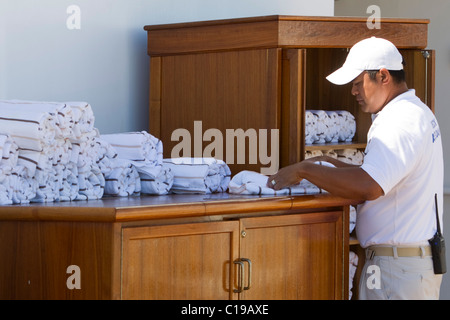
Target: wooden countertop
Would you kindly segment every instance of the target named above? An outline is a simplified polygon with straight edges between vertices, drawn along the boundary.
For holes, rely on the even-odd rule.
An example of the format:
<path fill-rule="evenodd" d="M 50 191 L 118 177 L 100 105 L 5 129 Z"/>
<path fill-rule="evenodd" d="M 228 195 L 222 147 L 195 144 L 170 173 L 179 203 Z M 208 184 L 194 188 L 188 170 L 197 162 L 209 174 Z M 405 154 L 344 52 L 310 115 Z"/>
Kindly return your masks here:
<path fill-rule="evenodd" d="M 14 205 L 0 206 L 0 220 L 62 221 L 120 222 L 157 219 L 190 217 L 259 212 L 301 210 L 305 209 L 343 206 L 355 203 L 350 200 L 326 194 L 287 196 L 251 196 L 235 195 L 227 193 L 208 194 L 194 194 L 190 195 L 179 194 L 156 196 L 108 197 L 98 200 L 64 202 L 34 203 L 22 205 Z"/>

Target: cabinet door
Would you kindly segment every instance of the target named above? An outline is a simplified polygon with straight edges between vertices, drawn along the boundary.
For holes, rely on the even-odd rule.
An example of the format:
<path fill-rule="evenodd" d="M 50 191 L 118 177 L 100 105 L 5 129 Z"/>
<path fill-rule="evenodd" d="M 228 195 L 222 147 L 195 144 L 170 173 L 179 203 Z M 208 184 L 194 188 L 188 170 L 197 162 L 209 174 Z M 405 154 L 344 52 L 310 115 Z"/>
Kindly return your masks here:
<path fill-rule="evenodd" d="M 433 112 L 435 111 L 434 104 L 434 100 L 435 58 L 435 50 L 420 50 L 404 49 L 400 51 L 406 64 L 405 66 L 406 80 L 409 88 L 415 89 L 417 95 Z"/>
<path fill-rule="evenodd" d="M 281 81 L 280 77 L 281 49 L 268 49 L 246 50 L 166 56 L 152 59 L 151 70 L 151 79 L 150 104 L 151 110 L 150 131 L 164 142 L 164 157 L 194 156 L 199 157 L 212 156 L 226 161 L 234 175 L 243 170 L 260 171 L 260 167 L 270 167 L 265 158 L 278 150 L 278 140 L 272 151 L 272 129 L 276 130 L 280 128 L 280 99 Z M 267 151 L 259 147 L 265 140 L 268 145 Z M 267 135 L 265 137 L 258 131 L 265 128 Z"/>
<path fill-rule="evenodd" d="M 217 222 L 162 226 L 123 228 L 122 299 L 233 299 L 236 295 L 230 285 L 233 281 L 235 268 L 232 261 L 237 260 L 239 236 L 238 238 L 239 224 L 239 221 Z"/>
<path fill-rule="evenodd" d="M 250 280 L 248 275 L 244 275 L 244 287 L 251 287 L 241 293 L 240 299 L 345 299 L 344 284 L 349 279 L 345 275 L 348 270 L 348 253 L 344 252 L 345 240 L 343 229 L 343 212 L 337 211 L 283 216 L 276 216 L 241 219 L 241 258 L 249 259 L 251 263 L 251 271 Z"/>

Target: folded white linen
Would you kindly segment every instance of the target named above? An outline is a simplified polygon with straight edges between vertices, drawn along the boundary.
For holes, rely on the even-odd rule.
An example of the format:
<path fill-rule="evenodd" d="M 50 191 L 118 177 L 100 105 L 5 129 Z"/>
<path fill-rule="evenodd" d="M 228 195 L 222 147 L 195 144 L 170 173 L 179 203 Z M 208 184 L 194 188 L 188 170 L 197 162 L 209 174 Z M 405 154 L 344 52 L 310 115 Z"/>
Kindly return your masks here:
<path fill-rule="evenodd" d="M 8 184 L 10 188 L 12 203 L 15 204 L 26 204 L 35 198 L 38 186 L 36 180 L 32 178 L 29 178 L 25 167 L 21 166 L 15 166 L 9 179 Z"/>
<path fill-rule="evenodd" d="M 305 144 L 321 143 L 348 142 L 352 140 L 356 131 L 356 122 L 354 116 L 348 111 L 344 110 L 330 111 L 309 109 L 305 111 Z"/>
<path fill-rule="evenodd" d="M 339 124 L 339 131 L 338 140 L 342 142 L 347 141 L 352 141 L 356 131 L 356 122 L 354 117 L 349 111 L 343 110 L 339 110 L 335 112 L 338 114 Z"/>
<path fill-rule="evenodd" d="M 116 158 L 113 164 L 113 168 L 105 177 L 105 187 L 104 194 L 106 195 L 122 197 L 123 196 L 139 195 L 141 190 L 140 178 L 136 168 L 129 160 Z"/>
<path fill-rule="evenodd" d="M 337 158 L 337 159 L 346 163 L 357 165 L 362 165 L 364 158 L 364 154 L 362 151 L 355 149 L 349 148 L 345 148 L 347 149 L 342 149 L 336 150 Z"/>
<path fill-rule="evenodd" d="M 354 276 L 355 276 L 358 264 L 358 257 L 356 253 L 352 251 L 349 251 L 349 299 L 351 299 L 352 295 L 353 282 Z"/>
<path fill-rule="evenodd" d="M 105 183 L 105 179 L 98 165 L 94 164 L 89 167 L 78 168 L 79 170 L 81 169 L 84 171 L 78 171 L 78 185 L 79 187 L 78 194 L 75 200 L 98 200 L 102 198 L 104 194 Z"/>
<path fill-rule="evenodd" d="M 42 111 L 41 108 L 36 108 L 36 105 L 28 104 L 16 104 L 4 102 L 0 102 L 0 133 L 9 134 L 21 150 L 31 150 L 39 152 L 43 151 L 44 147 L 53 143 L 58 129 L 55 118 L 47 111 Z"/>
<path fill-rule="evenodd" d="M 56 168 L 58 179 L 59 201 L 69 201 L 76 200 L 79 192 L 78 177 L 78 171 L 76 166 L 72 163 L 69 163 L 65 165 L 58 165 Z"/>
<path fill-rule="evenodd" d="M 144 173 L 140 173 L 141 187 L 141 193 L 144 194 L 157 195 L 161 195 L 168 194 L 173 185 L 174 180 L 174 176 L 172 170 L 164 165 L 160 165 L 152 168 L 148 170 Z"/>
<path fill-rule="evenodd" d="M 17 165 L 18 155 L 18 147 L 17 145 L 11 137 L 10 135 L 6 134 L 0 134 L 0 166 L 7 166 L 11 168 L 12 168 Z"/>
<path fill-rule="evenodd" d="M 107 134 L 101 134 L 100 138 L 110 144 L 118 154 L 118 158 L 130 160 L 139 172 L 145 172 L 146 168 L 162 164 L 162 156 L 163 148 L 161 140 L 158 139 L 145 131 L 138 132 L 131 132 Z"/>
<path fill-rule="evenodd" d="M 98 158 L 96 162 L 99 167 L 101 171 L 105 176 L 109 174 L 113 169 L 114 167 L 114 161 L 118 156 L 118 155 L 114 148 L 107 142 L 99 137 L 95 137 L 95 143 L 97 144 L 98 154 Z"/>
<path fill-rule="evenodd" d="M 170 169 L 173 173 L 174 179 L 171 192 L 176 193 L 207 193 L 226 192 L 230 180 L 231 172 L 227 164 L 223 160 L 212 158 L 194 158 L 182 157 L 178 158 L 163 159 L 163 163 L 165 167 Z"/>
<path fill-rule="evenodd" d="M 93 111 L 91 106 L 89 103 L 82 101 L 68 101 L 64 103 L 71 108 L 72 112 L 73 123 L 72 134 L 69 138 L 70 138 L 72 142 L 78 142 L 82 141 L 86 136 L 85 134 L 90 132 L 94 130 L 95 119 Z"/>
<path fill-rule="evenodd" d="M 58 183 L 55 172 L 53 167 L 49 169 L 44 170 L 37 167 L 35 174 L 32 179 L 34 179 L 37 186 L 36 190 L 36 194 L 34 198 L 29 201 L 41 203 L 46 202 L 52 202 L 58 200 L 59 196 Z"/>
<path fill-rule="evenodd" d="M 330 142 L 333 143 L 338 142 L 339 134 L 339 123 L 338 114 L 334 111 L 324 111 L 326 112 L 329 119 L 327 125 L 328 125 L 327 129 L 326 142 Z"/>
<path fill-rule="evenodd" d="M 0 183 L 0 205 L 8 205 L 12 204 L 12 200 L 10 194 L 10 193 L 8 190 L 8 184 Z"/>
<path fill-rule="evenodd" d="M 295 185 L 278 190 L 275 190 L 267 186 L 268 176 L 256 172 L 244 170 L 235 175 L 231 180 L 228 187 L 229 193 L 236 194 L 263 195 L 283 195 L 306 194 L 326 193 L 326 191 L 318 187 L 307 180 L 305 178 L 299 183 Z M 332 167 L 334 167 L 333 165 L 327 162 L 317 161 L 316 164 Z"/>
<path fill-rule="evenodd" d="M 14 105 L 15 108 L 22 109 L 25 113 L 32 107 L 33 111 L 42 112 L 47 112 L 52 115 L 53 119 L 53 124 L 55 127 L 57 137 L 67 137 L 72 135 L 73 125 L 73 115 L 72 108 L 65 103 L 61 102 L 52 102 L 36 101 L 20 100 L 15 99 L 15 100 L 0 100 L 0 106 L 3 104 L 7 104 Z"/>
<path fill-rule="evenodd" d="M 323 154 L 324 153 L 320 150 L 312 150 L 310 151 L 305 151 L 305 159 L 314 158 L 312 157 L 322 156 Z"/>
<path fill-rule="evenodd" d="M 352 233 L 356 225 L 356 221 L 357 217 L 356 209 L 354 206 L 350 205 L 349 208 L 349 233 Z"/>
<path fill-rule="evenodd" d="M 329 128 L 328 130 L 329 124 L 329 118 L 327 114 L 324 110 L 308 110 L 316 117 L 314 129 L 315 127 L 315 136 L 314 143 L 325 143 L 327 138 L 326 137 L 330 135 Z M 332 137 L 331 138 L 327 137 L 330 141 Z"/>
<path fill-rule="evenodd" d="M 305 144 L 312 144 L 317 140 L 316 127 L 316 118 L 313 113 L 309 110 L 305 110 Z"/>

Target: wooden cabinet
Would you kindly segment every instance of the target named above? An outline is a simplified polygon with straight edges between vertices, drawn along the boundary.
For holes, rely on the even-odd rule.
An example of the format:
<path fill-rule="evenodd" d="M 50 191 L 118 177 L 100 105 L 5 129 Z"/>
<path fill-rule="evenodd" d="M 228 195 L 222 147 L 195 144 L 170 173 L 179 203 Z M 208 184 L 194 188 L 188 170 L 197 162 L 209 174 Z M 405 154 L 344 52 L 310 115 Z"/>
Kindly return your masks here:
<path fill-rule="evenodd" d="M 342 288 L 343 274 L 343 258 L 344 252 L 342 211 L 264 217 L 243 218 L 238 220 L 181 225 L 123 228 L 122 299 L 282 299 L 343 299 L 345 295 Z"/>
<path fill-rule="evenodd" d="M 151 26 L 144 27 L 148 34 L 148 53 L 150 57 L 150 123 L 149 132 L 164 140 L 164 157 L 171 157 L 181 139 L 172 135 L 179 127 L 190 131 L 189 156 L 201 156 L 213 149 L 217 152 L 210 154 L 226 161 L 234 174 L 242 170 L 258 171 L 271 165 L 264 156 L 276 154 L 279 167 L 303 160 L 306 150 L 340 148 L 364 148 L 368 129 L 371 122 L 370 115 L 362 113 L 350 91 L 350 85 L 335 86 L 324 78 L 343 64 L 349 48 L 359 41 L 370 36 L 385 37 L 400 48 L 405 59 L 408 85 L 416 90 L 418 96 L 434 110 L 434 51 L 426 51 L 428 20 L 410 19 L 381 19 L 381 29 L 368 29 L 364 18 L 272 16 Z M 348 110 L 356 117 L 357 129 L 353 141 L 336 145 L 304 145 L 305 113 L 306 109 L 327 110 Z M 208 129 L 220 130 L 223 141 L 216 141 L 206 133 Z M 240 136 L 246 138 L 239 143 L 238 138 L 227 133 L 235 133 L 237 129 L 242 129 Z M 267 138 L 262 137 L 259 130 L 267 130 Z M 276 144 L 272 144 L 271 137 L 276 133 Z"/>
<path fill-rule="evenodd" d="M 247 197 L 228 195 L 214 195 L 207 197 L 203 195 L 175 195 L 156 197 L 135 197 L 82 202 L 55 203 L 18 206 L 0 206 L 0 299 L 175 299 L 180 300 L 265 299 L 346 299 L 348 295 L 348 252 L 349 248 L 348 221 L 348 200 L 324 194 L 292 197 Z M 78 267 L 77 275 L 70 266 Z"/>

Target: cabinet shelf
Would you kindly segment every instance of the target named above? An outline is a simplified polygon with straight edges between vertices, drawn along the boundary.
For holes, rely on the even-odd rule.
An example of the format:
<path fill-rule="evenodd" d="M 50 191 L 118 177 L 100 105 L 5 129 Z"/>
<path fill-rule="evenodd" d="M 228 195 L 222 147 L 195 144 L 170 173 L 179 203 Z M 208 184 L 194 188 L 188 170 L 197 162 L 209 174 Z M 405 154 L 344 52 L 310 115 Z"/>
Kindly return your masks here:
<path fill-rule="evenodd" d="M 339 142 L 337 143 L 333 143 L 315 144 L 311 144 L 305 145 L 305 151 L 326 150 L 347 149 L 365 149 L 367 143 L 363 142 Z"/>

